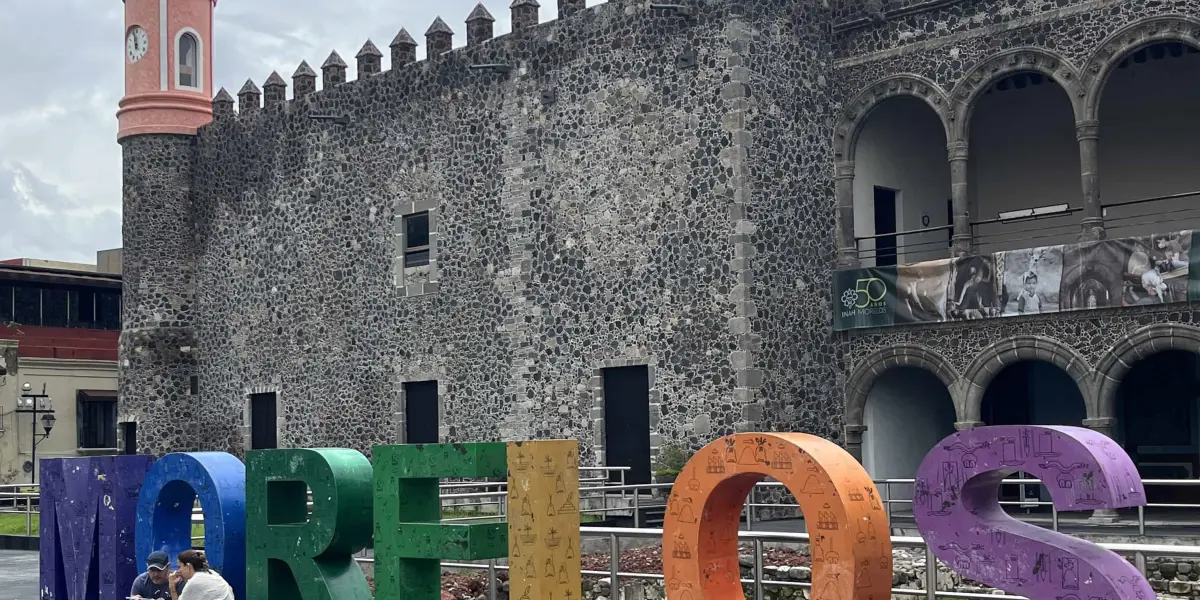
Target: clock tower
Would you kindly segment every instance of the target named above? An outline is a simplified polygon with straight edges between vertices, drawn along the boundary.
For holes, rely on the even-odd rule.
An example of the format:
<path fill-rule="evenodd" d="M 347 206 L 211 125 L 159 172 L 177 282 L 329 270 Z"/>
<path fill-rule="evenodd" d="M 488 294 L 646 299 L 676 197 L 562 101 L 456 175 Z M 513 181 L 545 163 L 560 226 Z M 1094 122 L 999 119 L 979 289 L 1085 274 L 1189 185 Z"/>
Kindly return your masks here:
<path fill-rule="evenodd" d="M 213 14 L 217 0 L 125 0 L 125 96 L 120 102 L 117 115 L 119 122 L 118 139 L 142 133 L 171 133 L 189 135 L 212 120 L 211 98 L 213 94 L 211 69 Z"/>
<path fill-rule="evenodd" d="M 212 35 L 215 0 L 124 0 L 126 26 L 124 33 L 125 93 L 117 110 L 118 135 L 123 157 L 123 281 L 122 326 L 119 345 L 119 377 L 118 430 L 121 447 L 135 446 L 137 453 L 160 455 L 169 452 L 199 449 L 201 434 L 194 321 L 195 281 L 197 262 L 192 189 L 196 162 L 198 129 L 212 121 Z"/>

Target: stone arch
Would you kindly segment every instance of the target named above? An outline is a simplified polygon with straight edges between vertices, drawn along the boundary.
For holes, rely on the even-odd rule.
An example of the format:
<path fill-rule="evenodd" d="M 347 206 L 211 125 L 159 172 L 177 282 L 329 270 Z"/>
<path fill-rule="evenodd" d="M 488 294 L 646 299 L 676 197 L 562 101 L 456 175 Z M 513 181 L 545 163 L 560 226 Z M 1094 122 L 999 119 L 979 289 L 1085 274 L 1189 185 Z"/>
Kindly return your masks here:
<path fill-rule="evenodd" d="M 864 422 L 864 412 L 869 393 L 876 380 L 884 373 L 894 367 L 907 366 L 921 368 L 933 374 L 950 390 L 952 397 L 954 387 L 959 378 L 957 371 L 949 361 L 930 348 L 914 344 L 902 344 L 879 350 L 865 357 L 848 379 L 845 386 L 846 400 L 846 411 L 845 424 L 852 426 L 862 426 Z"/>
<path fill-rule="evenodd" d="M 843 107 L 841 118 L 835 130 L 834 149 L 834 162 L 853 161 L 855 148 L 859 134 L 870 115 L 880 104 L 889 99 L 902 96 L 910 96 L 924 100 L 937 115 L 943 126 L 948 142 L 951 131 L 948 117 L 951 110 L 949 96 L 933 81 L 915 74 L 898 74 L 871 83 Z"/>
<path fill-rule="evenodd" d="M 951 142 L 968 141 L 971 116 L 980 96 L 994 83 L 1009 75 L 1020 72 L 1036 72 L 1053 79 L 1067 94 L 1077 122 L 1082 118 L 1082 102 L 1085 90 L 1077 69 L 1064 57 L 1045 49 L 1029 47 L 1022 47 L 1001 52 L 982 61 L 970 70 L 954 88 L 951 98 L 954 105 L 950 124 L 952 133 Z"/>
<path fill-rule="evenodd" d="M 981 407 L 985 390 L 996 375 L 1005 368 L 1018 362 L 1029 360 L 1040 360 L 1057 366 L 1067 373 L 1077 384 L 1084 399 L 1088 417 L 1094 416 L 1090 382 L 1092 370 L 1086 360 L 1072 348 L 1061 342 L 1045 336 L 1026 335 L 1007 338 L 989 345 L 969 364 L 963 376 L 966 388 L 960 420 L 981 423 Z"/>
<path fill-rule="evenodd" d="M 1108 80 L 1121 61 L 1133 52 L 1150 45 L 1161 42 L 1177 42 L 1200 49 L 1200 19 L 1178 14 L 1152 17 L 1131 23 L 1107 37 L 1087 61 L 1083 75 L 1086 79 L 1083 107 L 1083 120 L 1098 120 L 1099 105 Z"/>
<path fill-rule="evenodd" d="M 1123 338 L 1102 356 L 1096 367 L 1097 382 L 1095 395 L 1097 408 L 1094 418 L 1111 418 L 1115 417 L 1116 394 L 1123 377 L 1129 372 L 1135 363 L 1157 353 L 1170 350 L 1180 350 L 1200 354 L 1200 327 L 1176 323 L 1162 323 L 1141 327 Z"/>

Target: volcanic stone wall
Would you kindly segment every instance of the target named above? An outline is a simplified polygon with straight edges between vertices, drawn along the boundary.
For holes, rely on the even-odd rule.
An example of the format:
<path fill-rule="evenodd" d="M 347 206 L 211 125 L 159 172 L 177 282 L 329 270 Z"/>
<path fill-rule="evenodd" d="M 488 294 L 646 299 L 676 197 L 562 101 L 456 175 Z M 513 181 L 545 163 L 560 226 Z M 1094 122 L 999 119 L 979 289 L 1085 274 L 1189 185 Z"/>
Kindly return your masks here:
<path fill-rule="evenodd" d="M 485 11 L 472 13 L 469 45 L 412 64 L 407 32 L 393 43 L 393 68 L 376 74 L 380 53 L 369 42 L 359 54 L 360 76 L 347 83 L 341 58 L 327 60 L 321 92 L 306 62 L 295 72 L 290 100 L 277 73 L 259 87 L 247 81 L 236 107 L 224 90 L 214 102 L 215 121 L 199 133 L 194 178 L 198 267 L 196 283 L 201 446 L 241 451 L 248 394 L 278 392 L 280 445 L 358 447 L 398 441 L 404 381 L 438 380 L 445 442 L 578 436 L 589 464 L 599 461 L 604 419 L 601 368 L 645 363 L 651 371 L 651 440 L 702 443 L 729 431 L 784 426 L 833 436 L 840 428 L 840 394 L 830 330 L 827 283 L 834 253 L 830 188 L 829 9 L 818 3 L 739 2 L 698 4 L 682 10 L 617 0 L 533 27 L 523 14 L 519 31 L 493 40 Z M 431 265 L 419 269 L 398 265 L 398 218 L 432 208 Z M 448 27 L 441 21 L 429 29 L 426 44 L 444 49 Z"/>

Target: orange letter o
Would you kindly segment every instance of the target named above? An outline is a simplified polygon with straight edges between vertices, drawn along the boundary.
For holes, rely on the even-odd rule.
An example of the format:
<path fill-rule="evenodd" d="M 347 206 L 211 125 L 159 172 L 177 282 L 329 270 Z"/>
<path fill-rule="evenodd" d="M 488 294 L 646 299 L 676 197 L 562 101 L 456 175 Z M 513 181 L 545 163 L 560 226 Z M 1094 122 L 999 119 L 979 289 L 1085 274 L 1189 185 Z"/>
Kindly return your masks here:
<path fill-rule="evenodd" d="M 890 528 L 876 487 L 862 467 L 844 449 L 825 439 L 802 433 L 742 433 L 712 441 L 692 457 L 679 476 L 669 498 L 662 543 L 663 567 L 669 600 L 728 600 L 744 598 L 741 582 L 737 538 L 740 514 L 747 496 L 756 483 L 770 477 L 782 482 L 798 501 L 808 527 L 813 564 L 811 600 L 889 600 L 892 578 Z"/>

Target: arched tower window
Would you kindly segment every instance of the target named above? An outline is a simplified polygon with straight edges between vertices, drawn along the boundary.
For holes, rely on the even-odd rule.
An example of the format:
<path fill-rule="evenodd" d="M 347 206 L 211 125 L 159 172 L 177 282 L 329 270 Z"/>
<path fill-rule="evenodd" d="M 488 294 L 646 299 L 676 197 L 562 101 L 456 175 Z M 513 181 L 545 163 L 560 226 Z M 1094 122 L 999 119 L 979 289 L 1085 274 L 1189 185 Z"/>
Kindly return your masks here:
<path fill-rule="evenodd" d="M 184 88 L 201 89 L 201 63 L 200 58 L 201 52 L 198 38 L 195 33 L 184 31 L 179 35 L 177 43 L 177 87 Z"/>

